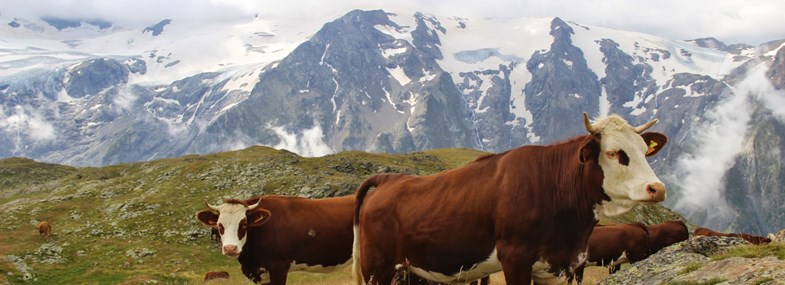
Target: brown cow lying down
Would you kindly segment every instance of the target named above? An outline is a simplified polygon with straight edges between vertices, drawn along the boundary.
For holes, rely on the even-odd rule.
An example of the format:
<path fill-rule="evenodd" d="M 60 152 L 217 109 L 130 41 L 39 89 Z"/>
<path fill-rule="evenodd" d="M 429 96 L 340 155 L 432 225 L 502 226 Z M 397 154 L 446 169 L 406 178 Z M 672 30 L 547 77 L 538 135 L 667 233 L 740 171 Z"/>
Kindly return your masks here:
<path fill-rule="evenodd" d="M 206 273 L 205 278 L 204 276 L 204 281 L 207 281 L 215 279 L 229 279 L 230 276 L 229 276 L 228 272 L 224 271 L 220 271 L 218 272 L 210 272 Z"/>
<path fill-rule="evenodd" d="M 583 272 L 585 266 L 603 266 L 608 267 L 610 274 L 618 271 L 623 263 L 633 263 L 644 259 L 649 256 L 650 239 L 647 227 L 641 223 L 634 223 L 630 224 L 625 224 L 603 225 L 595 226 L 589 238 L 587 252 L 587 262 L 577 267 L 575 275 L 578 284 L 582 284 Z"/>
<path fill-rule="evenodd" d="M 650 254 L 653 254 L 666 247 L 679 242 L 689 239 L 689 231 L 684 222 L 675 220 L 647 226 L 650 238 Z"/>
<path fill-rule="evenodd" d="M 710 229 L 704 228 L 698 228 L 692 233 L 696 236 L 715 236 L 734 237 L 741 238 L 755 245 L 766 244 L 770 243 L 772 241 L 766 237 L 751 235 L 742 233 L 722 233 L 714 231 Z"/>
<path fill-rule="evenodd" d="M 228 199 L 223 204 L 216 206 L 208 205 L 209 209 L 197 212 L 197 219 L 206 225 L 218 227 L 224 255 L 237 258 L 244 275 L 255 283 L 281 285 L 286 283 L 287 273 L 291 271 L 331 272 L 349 264 L 351 256 L 353 235 L 352 224 L 355 196 L 320 199 L 278 196 L 263 196 L 244 200 Z"/>
<path fill-rule="evenodd" d="M 37 228 L 39 232 L 39 235 L 43 235 L 47 240 L 49 240 L 51 233 L 52 229 L 50 224 L 49 223 L 45 221 L 42 221 L 37 224 Z"/>
<path fill-rule="evenodd" d="M 595 214 L 618 215 L 641 203 L 656 203 L 665 199 L 666 188 L 648 164 L 646 157 L 654 155 L 666 144 L 667 138 L 662 133 L 645 132 L 656 120 L 637 127 L 630 126 L 622 117 L 613 115 L 592 124 L 584 113 L 584 126 L 588 133 L 560 143 L 519 147 L 502 153 L 485 156 L 461 167 L 426 176 L 394 174 L 379 174 L 368 178 L 358 189 L 355 219 L 354 270 L 360 282 L 389 285 L 399 267 L 408 267 L 412 272 L 438 282 L 453 283 L 472 281 L 503 269 L 507 285 L 530 285 L 533 276 L 537 282 L 565 281 L 580 262 L 579 254 L 585 251 L 589 236 L 597 220 Z"/>

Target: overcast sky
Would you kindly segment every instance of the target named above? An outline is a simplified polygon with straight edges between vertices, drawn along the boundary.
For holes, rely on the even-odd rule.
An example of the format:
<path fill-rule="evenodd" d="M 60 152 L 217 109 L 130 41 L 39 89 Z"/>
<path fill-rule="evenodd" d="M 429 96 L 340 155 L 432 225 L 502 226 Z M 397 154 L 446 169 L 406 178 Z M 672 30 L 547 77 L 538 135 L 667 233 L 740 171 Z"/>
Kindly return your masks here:
<path fill-rule="evenodd" d="M 101 18 L 118 23 L 153 24 L 164 18 L 181 19 L 199 19 L 205 21 L 226 21 L 254 15 L 282 15 L 290 17 L 310 17 L 317 14 L 340 15 L 352 9 L 405 8 L 444 16 L 481 17 L 518 17 L 525 16 L 548 17 L 556 16 L 579 23 L 647 33 L 674 40 L 714 37 L 728 44 L 743 43 L 756 45 L 772 40 L 785 39 L 785 0 L 546 0 L 493 0 L 487 1 L 471 0 L 247 0 L 1 0 L 0 11 L 3 16 L 24 17 L 45 15 L 63 17 Z"/>

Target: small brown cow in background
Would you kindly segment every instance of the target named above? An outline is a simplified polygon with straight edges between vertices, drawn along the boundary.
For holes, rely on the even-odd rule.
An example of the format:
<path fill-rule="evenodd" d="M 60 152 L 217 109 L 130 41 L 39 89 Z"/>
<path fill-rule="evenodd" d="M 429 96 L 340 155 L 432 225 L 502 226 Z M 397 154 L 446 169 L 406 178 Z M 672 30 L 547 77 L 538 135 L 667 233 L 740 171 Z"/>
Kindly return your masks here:
<path fill-rule="evenodd" d="M 208 281 L 215 279 L 229 279 L 229 275 L 228 272 L 224 271 L 217 271 L 219 272 L 212 271 L 214 272 L 209 272 L 205 274 L 204 280 L 205 282 Z"/>
<path fill-rule="evenodd" d="M 664 248 L 676 243 L 689 239 L 689 230 L 684 222 L 677 220 L 672 221 L 668 221 L 661 223 L 647 226 L 650 237 L 650 254 L 653 254 Z"/>
<path fill-rule="evenodd" d="M 220 232 L 218 227 L 213 226 L 212 228 L 211 226 L 211 240 L 218 243 L 221 243 L 221 237 Z"/>
<path fill-rule="evenodd" d="M 646 225 L 639 223 L 633 223 L 629 224 L 598 225 L 594 227 L 588 241 L 586 262 L 578 266 L 575 270 L 575 278 L 578 284 L 582 284 L 584 269 L 587 266 L 606 266 L 609 270 L 609 274 L 612 274 L 620 269 L 622 263 L 633 263 L 644 259 L 649 256 L 650 238 Z M 572 278 L 568 278 L 570 284 Z"/>
<path fill-rule="evenodd" d="M 44 221 L 42 221 L 38 223 L 37 228 L 39 232 L 39 235 L 43 235 L 48 241 L 50 239 L 51 231 L 51 226 L 48 222 Z"/>
<path fill-rule="evenodd" d="M 722 233 L 714 231 L 710 229 L 704 228 L 698 228 L 692 233 L 696 236 L 715 236 L 734 237 L 741 238 L 753 244 L 758 245 L 763 244 L 767 244 L 771 242 L 771 239 L 765 237 L 752 235 L 741 233 Z"/>

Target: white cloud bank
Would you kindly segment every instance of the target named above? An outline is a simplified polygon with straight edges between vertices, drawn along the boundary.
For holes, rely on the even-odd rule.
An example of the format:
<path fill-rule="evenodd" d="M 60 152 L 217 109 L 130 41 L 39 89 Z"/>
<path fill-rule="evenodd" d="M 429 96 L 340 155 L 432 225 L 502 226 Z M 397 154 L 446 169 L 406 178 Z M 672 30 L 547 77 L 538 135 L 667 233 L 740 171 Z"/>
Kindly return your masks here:
<path fill-rule="evenodd" d="M 724 175 L 732 166 L 736 157 L 744 151 L 745 136 L 755 107 L 757 102 L 763 102 L 763 106 L 769 109 L 778 120 L 785 123 L 785 92 L 775 90 L 766 76 L 766 72 L 770 67 L 762 63 L 751 69 L 747 77 L 733 88 L 733 95 L 722 102 L 713 110 L 707 112 L 706 116 L 709 120 L 701 125 L 693 136 L 700 147 L 693 153 L 685 155 L 677 161 L 676 180 L 682 190 L 683 196 L 676 203 L 676 208 L 682 211 L 691 212 L 697 211 L 711 213 L 706 224 L 725 224 L 731 221 L 736 214 L 725 201 Z"/>
<path fill-rule="evenodd" d="M 300 134 L 295 134 L 287 132 L 284 127 L 277 127 L 267 126 L 276 133 L 280 140 L 278 144 L 272 147 L 278 149 L 284 149 L 298 154 L 298 155 L 310 157 L 317 157 L 335 153 L 323 140 L 324 135 L 320 126 L 317 125 L 310 129 L 306 129 Z"/>
<path fill-rule="evenodd" d="M 433 0 L 377 0 L 373 1 L 355 0 L 330 1 L 316 0 L 282 1 L 235 0 L 120 0 L 116 1 L 94 0 L 2 0 L 0 4 L 0 13 L 22 17 L 46 15 L 61 17 L 102 18 L 120 23 L 152 25 L 165 18 L 199 22 L 234 21 L 257 15 L 296 18 L 308 18 L 317 17 L 331 19 L 339 16 L 353 9 L 403 9 L 447 16 L 458 16 L 471 18 L 502 17 L 559 17 L 584 24 L 647 33 L 674 40 L 714 37 L 727 43 L 745 43 L 755 45 L 772 40 L 785 39 L 785 17 L 781 16 L 785 8 L 785 0 L 671 0 L 649 1 L 609 0 L 585 1 L 581 0 L 556 0 L 546 1 L 524 0 L 502 0 L 489 2 L 472 0 L 441 1 Z"/>

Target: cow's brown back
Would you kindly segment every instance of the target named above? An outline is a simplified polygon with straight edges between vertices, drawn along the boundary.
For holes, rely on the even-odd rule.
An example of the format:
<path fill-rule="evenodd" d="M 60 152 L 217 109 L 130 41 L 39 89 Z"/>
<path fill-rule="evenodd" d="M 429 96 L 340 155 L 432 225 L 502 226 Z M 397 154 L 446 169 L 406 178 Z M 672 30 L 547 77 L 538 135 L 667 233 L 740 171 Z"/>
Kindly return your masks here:
<path fill-rule="evenodd" d="M 699 227 L 692 233 L 696 236 L 713 236 L 734 237 L 741 238 L 753 244 L 758 245 L 763 244 L 767 244 L 771 242 L 770 238 L 765 237 L 752 235 L 743 233 L 723 233 L 715 231 L 710 229 Z"/>
<path fill-rule="evenodd" d="M 603 265 L 607 265 L 614 261 L 618 261 L 624 253 L 630 263 L 636 262 L 644 259 L 648 256 L 650 244 L 649 235 L 646 225 L 639 223 L 627 224 L 601 225 L 594 228 L 589 239 L 588 248 L 588 260 Z"/>
<path fill-rule="evenodd" d="M 679 242 L 689 239 L 689 231 L 685 223 L 681 221 L 675 220 L 647 226 L 651 240 L 650 253 L 653 254 L 664 248 L 673 244 Z"/>

